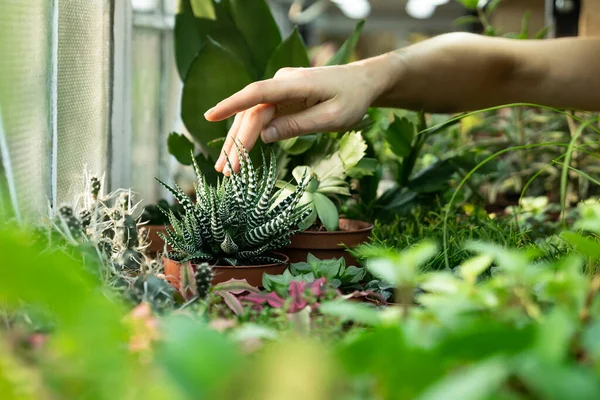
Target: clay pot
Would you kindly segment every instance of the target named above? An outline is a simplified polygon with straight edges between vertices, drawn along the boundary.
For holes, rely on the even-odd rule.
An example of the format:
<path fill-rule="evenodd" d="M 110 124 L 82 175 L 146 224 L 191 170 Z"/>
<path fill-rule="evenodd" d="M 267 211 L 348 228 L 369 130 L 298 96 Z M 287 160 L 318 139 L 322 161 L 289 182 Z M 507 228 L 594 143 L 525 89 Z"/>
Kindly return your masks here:
<path fill-rule="evenodd" d="M 344 257 L 347 265 L 357 265 L 357 260 L 347 252 L 345 246 L 351 249 L 367 242 L 374 226 L 369 223 L 361 221 L 340 218 L 339 223 L 339 231 L 331 232 L 305 231 L 292 236 L 290 245 L 285 248 L 278 251 L 289 257 L 290 263 L 306 262 L 309 252 L 319 259 L 327 259 Z"/>
<path fill-rule="evenodd" d="M 145 249 L 146 254 L 153 256 L 159 253 L 163 253 L 165 244 L 164 240 L 158 235 L 158 231 L 166 235 L 166 227 L 163 225 L 145 225 L 140 228 L 142 229 L 146 229 L 148 233 L 148 238 L 149 246 Z M 170 250 L 169 246 L 166 250 Z"/>
<path fill-rule="evenodd" d="M 262 289 L 262 280 L 263 274 L 280 275 L 285 271 L 289 263 L 288 257 L 279 253 L 272 253 L 275 257 L 284 259 L 284 263 L 248 266 L 211 266 L 215 275 L 212 281 L 213 285 L 227 281 L 231 279 L 245 279 L 251 285 Z M 164 272 L 168 281 L 176 288 L 179 289 L 180 279 L 181 274 L 180 272 L 181 264 L 170 259 L 164 258 Z"/>

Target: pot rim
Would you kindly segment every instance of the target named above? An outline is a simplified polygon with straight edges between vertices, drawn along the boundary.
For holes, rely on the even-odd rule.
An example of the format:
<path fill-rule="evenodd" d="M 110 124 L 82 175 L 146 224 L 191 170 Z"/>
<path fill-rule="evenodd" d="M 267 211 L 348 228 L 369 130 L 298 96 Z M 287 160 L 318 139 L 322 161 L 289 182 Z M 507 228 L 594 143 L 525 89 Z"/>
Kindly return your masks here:
<path fill-rule="evenodd" d="M 363 223 L 368 225 L 367 227 L 355 230 L 341 231 L 303 231 L 296 234 L 298 235 L 344 235 L 349 235 L 359 233 L 363 233 L 370 232 L 374 228 L 374 224 L 365 221 L 340 218 L 340 221 L 343 220 L 354 222 L 358 222 Z"/>
<path fill-rule="evenodd" d="M 269 252 L 268 254 L 276 255 L 277 256 L 283 258 L 283 262 L 276 263 L 256 265 L 240 265 L 236 266 L 226 265 L 211 265 L 211 268 L 222 269 L 252 269 L 276 267 L 276 266 L 287 265 L 289 264 L 289 258 L 287 255 L 277 252 Z M 176 262 L 176 261 L 170 259 L 165 256 L 164 258 L 169 261 Z M 199 264 L 192 263 L 194 266 Z"/>

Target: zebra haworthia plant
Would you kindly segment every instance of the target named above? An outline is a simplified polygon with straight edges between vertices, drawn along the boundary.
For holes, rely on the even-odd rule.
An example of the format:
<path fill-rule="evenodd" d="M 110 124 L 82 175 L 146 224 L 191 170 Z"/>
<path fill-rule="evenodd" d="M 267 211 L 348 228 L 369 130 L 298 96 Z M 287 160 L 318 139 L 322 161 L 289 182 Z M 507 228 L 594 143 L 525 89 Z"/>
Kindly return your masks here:
<path fill-rule="evenodd" d="M 299 231 L 298 224 L 310 214 L 309 206 L 299 206 L 299 202 L 306 189 L 306 185 L 298 185 L 294 191 L 283 199 L 279 197 L 284 195 L 282 191 L 276 191 L 276 157 L 271 151 L 269 164 L 263 152 L 262 158 L 263 166 L 259 170 L 255 169 L 246 149 L 240 146 L 238 150 L 240 162 L 240 172 L 218 180 L 216 186 L 209 185 L 197 164 L 194 163 L 197 179 L 195 186 L 196 203 L 177 185 L 172 187 L 159 180 L 173 195 L 185 210 L 185 214 L 177 215 L 170 210 L 164 210 L 172 227 L 165 235 L 159 234 L 172 249 L 166 256 L 175 261 L 196 263 L 209 262 L 218 265 L 255 265 L 282 261 L 269 254 L 270 251 L 287 246 L 290 242 L 290 236 Z"/>

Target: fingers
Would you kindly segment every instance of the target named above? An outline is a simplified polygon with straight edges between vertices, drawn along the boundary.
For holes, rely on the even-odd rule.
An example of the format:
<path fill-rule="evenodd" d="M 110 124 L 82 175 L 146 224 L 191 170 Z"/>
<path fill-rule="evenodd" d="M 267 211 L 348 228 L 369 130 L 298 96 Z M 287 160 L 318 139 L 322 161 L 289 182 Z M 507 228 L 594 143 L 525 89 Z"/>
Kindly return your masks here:
<path fill-rule="evenodd" d="M 228 157 L 233 171 L 237 172 L 239 168 L 238 146 L 242 146 L 249 151 L 252 149 L 259 137 L 261 131 L 273 118 L 275 111 L 275 107 L 267 104 L 261 104 L 244 112 L 237 127 L 237 130 L 232 133 L 231 147 L 227 150 Z M 223 173 L 227 175 L 231 172 L 228 164 L 224 163 Z"/>
<path fill-rule="evenodd" d="M 255 82 L 245 87 L 245 88 L 219 103 L 214 107 L 205 113 L 205 118 L 209 121 L 214 122 L 226 119 L 237 113 L 241 112 L 261 104 L 275 104 L 289 100 L 299 100 L 307 97 L 310 88 L 306 80 L 298 78 L 295 74 L 285 74 L 285 76 L 267 80 Z"/>
<path fill-rule="evenodd" d="M 344 121 L 342 108 L 332 101 L 317 104 L 317 105 L 297 113 L 285 115 L 274 119 L 262 130 L 261 135 L 263 142 L 269 143 L 311 133 L 328 131 L 338 129 Z"/>
<path fill-rule="evenodd" d="M 230 152 L 233 146 L 236 135 L 244 115 L 244 112 L 236 114 L 234 121 L 228 132 L 227 137 L 224 144 L 220 155 L 215 165 L 215 169 L 219 172 L 223 172 L 225 165 L 226 167 L 227 156 Z"/>

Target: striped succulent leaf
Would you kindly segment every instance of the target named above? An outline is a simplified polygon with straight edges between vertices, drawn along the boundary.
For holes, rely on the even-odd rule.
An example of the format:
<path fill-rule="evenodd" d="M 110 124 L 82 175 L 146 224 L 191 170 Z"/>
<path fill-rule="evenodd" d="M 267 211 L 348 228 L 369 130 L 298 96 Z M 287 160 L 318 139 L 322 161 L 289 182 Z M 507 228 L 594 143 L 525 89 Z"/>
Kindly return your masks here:
<path fill-rule="evenodd" d="M 225 263 L 235 265 L 278 261 L 267 253 L 289 244 L 291 234 L 297 231 L 299 222 L 306 217 L 307 205 L 297 206 L 307 186 L 298 184 L 296 190 L 273 207 L 276 177 L 276 156 L 271 152 L 268 163 L 263 153 L 263 164 L 260 169 L 253 166 L 248 153 L 243 147 L 239 147 L 240 172 L 218 180 L 215 186 L 208 185 L 197 164 L 193 163 L 198 178 L 195 186 L 196 204 L 176 185 L 170 187 L 160 181 L 186 209 L 186 213 L 182 215 L 168 214 L 172 227 L 162 237 L 173 250 L 168 257 L 178 261 Z"/>

